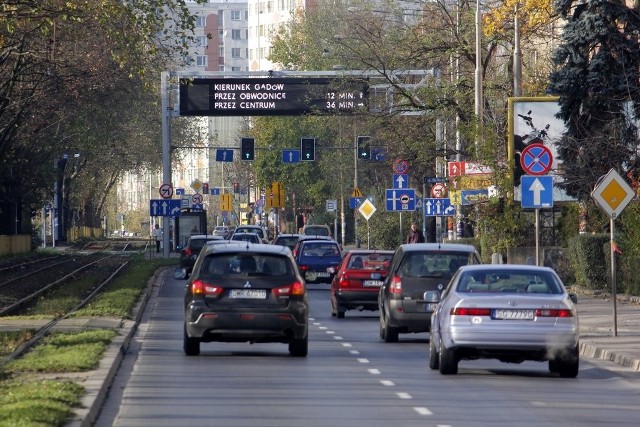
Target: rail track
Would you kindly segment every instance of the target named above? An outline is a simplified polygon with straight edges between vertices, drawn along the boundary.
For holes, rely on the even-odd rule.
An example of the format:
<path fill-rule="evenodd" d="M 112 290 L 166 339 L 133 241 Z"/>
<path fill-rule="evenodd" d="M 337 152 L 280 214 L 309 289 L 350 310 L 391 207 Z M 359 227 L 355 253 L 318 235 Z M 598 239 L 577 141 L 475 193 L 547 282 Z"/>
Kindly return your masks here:
<path fill-rule="evenodd" d="M 31 338 L 22 344 L 9 355 L 0 360 L 0 365 L 19 356 L 35 345 L 55 326 L 85 306 L 111 282 L 129 263 L 131 255 L 143 252 L 148 249 L 148 242 L 109 241 L 105 242 L 94 242 L 75 248 L 67 248 L 63 254 L 50 256 L 32 256 L 16 259 L 11 262 L 0 265 L 0 320 L 17 315 L 23 316 L 33 314 L 31 310 L 53 292 L 59 292 L 67 287 L 71 290 L 83 281 L 83 298 L 80 302 L 62 312 L 58 312 L 50 316 L 51 320 L 39 325 L 36 330 L 31 326 L 23 329 L 33 331 Z"/>

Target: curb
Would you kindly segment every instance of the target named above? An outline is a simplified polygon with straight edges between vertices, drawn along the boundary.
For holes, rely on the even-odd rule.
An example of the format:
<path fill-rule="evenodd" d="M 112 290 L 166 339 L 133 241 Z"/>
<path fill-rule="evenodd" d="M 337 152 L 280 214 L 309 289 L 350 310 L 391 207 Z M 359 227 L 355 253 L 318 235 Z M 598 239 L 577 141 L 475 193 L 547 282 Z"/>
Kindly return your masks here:
<path fill-rule="evenodd" d="M 621 366 L 631 369 L 635 371 L 640 371 L 640 360 L 636 356 L 632 356 L 621 352 L 604 349 L 596 345 L 588 343 L 580 343 L 580 347 L 579 351 L 580 355 L 588 358 L 609 361 Z"/>
<path fill-rule="evenodd" d="M 147 283 L 145 291 L 139 302 L 134 309 L 133 320 L 124 321 L 120 331 L 126 331 L 126 333 L 118 336 L 111 341 L 100 362 L 99 366 L 89 377 L 83 385 L 86 391 L 81 401 L 81 407 L 75 409 L 73 417 L 64 424 L 68 427 L 91 427 L 95 422 L 102 408 L 103 403 L 109 391 L 126 353 L 137 330 L 144 311 L 161 274 L 173 267 L 162 267 L 157 270 Z"/>

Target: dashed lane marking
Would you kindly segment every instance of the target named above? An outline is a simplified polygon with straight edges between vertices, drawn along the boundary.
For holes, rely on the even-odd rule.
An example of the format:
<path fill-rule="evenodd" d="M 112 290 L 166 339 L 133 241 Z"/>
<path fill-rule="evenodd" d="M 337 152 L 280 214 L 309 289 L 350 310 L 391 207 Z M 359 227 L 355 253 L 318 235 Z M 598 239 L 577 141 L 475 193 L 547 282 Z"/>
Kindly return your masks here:
<path fill-rule="evenodd" d="M 387 380 L 381 380 L 380 383 L 385 386 L 395 386 L 395 383 L 393 381 Z"/>
<path fill-rule="evenodd" d="M 401 399 L 412 399 L 412 396 L 408 393 L 403 392 L 399 392 L 395 394 Z"/>

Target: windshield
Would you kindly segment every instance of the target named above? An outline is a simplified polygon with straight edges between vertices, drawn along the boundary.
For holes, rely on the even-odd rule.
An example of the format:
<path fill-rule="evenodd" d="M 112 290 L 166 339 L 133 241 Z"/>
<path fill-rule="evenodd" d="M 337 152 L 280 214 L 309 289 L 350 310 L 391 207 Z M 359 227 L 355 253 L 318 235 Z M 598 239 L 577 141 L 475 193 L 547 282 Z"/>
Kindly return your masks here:
<path fill-rule="evenodd" d="M 201 269 L 202 275 L 211 278 L 216 278 L 242 275 L 291 277 L 295 276 L 293 268 L 288 258 L 283 256 L 240 253 L 242 254 L 230 253 L 224 253 L 222 254 L 213 254 L 206 257 L 203 261 Z"/>

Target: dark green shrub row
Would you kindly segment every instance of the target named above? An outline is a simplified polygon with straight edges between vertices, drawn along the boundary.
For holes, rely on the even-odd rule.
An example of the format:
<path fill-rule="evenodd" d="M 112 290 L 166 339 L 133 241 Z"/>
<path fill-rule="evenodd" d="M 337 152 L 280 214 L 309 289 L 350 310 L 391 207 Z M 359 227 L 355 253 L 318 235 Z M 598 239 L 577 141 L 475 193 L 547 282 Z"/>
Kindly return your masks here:
<path fill-rule="evenodd" d="M 609 279 L 607 272 L 607 264 L 604 258 L 610 254 L 602 250 L 605 244 L 609 245 L 610 236 L 606 234 L 584 234 L 574 236 L 568 240 L 569 249 L 568 251 L 569 261 L 574 271 L 575 280 L 578 285 L 595 290 L 604 290 L 608 289 Z"/>

